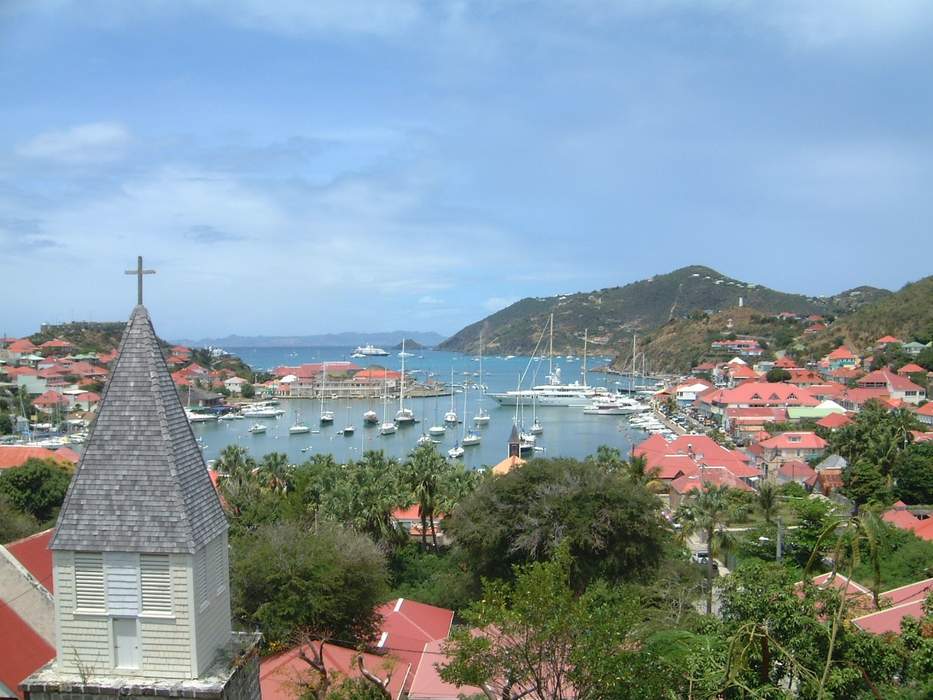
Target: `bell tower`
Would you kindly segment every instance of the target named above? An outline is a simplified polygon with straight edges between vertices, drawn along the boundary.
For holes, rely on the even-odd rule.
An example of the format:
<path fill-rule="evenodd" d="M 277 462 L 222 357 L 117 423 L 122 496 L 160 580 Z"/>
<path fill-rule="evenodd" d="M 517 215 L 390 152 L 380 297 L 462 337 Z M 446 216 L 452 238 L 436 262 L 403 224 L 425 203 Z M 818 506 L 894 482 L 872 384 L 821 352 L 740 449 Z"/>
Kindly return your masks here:
<path fill-rule="evenodd" d="M 56 660 L 23 682 L 24 697 L 36 700 L 98 698 L 115 694 L 125 697 L 259 698 L 256 635 L 231 632 L 227 521 L 165 362 L 147 310 L 142 304 L 143 265 L 138 259 L 138 302 L 130 317 L 86 447 L 64 501 L 50 546 L 53 554 Z"/>

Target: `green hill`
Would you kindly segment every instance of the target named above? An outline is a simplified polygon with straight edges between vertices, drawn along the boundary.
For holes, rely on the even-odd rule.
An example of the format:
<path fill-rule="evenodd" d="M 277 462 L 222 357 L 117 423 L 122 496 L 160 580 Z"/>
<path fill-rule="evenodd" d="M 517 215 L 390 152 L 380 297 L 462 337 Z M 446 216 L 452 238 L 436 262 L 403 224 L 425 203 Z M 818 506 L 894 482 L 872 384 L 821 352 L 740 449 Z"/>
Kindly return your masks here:
<path fill-rule="evenodd" d="M 438 349 L 478 353 L 482 333 L 488 353 L 530 353 L 551 312 L 555 315 L 554 344 L 557 352 L 580 354 L 585 329 L 589 329 L 593 354 L 619 355 L 631 344 L 632 331 L 644 332 L 654 330 L 671 321 L 737 307 L 739 303 L 758 310 L 759 314 L 774 314 L 785 311 L 801 314 L 817 313 L 827 315 L 843 313 L 889 294 L 886 290 L 862 287 L 826 298 L 786 293 L 731 278 L 705 266 L 691 266 L 623 286 L 551 297 L 526 298 L 462 329 L 440 345 Z"/>
<path fill-rule="evenodd" d="M 900 290 L 864 305 L 839 320 L 812 340 L 812 344 L 835 345 L 840 338 L 857 350 L 866 350 L 871 348 L 880 336 L 892 335 L 906 341 L 917 340 L 927 342 L 933 339 L 933 275 L 906 285 Z"/>

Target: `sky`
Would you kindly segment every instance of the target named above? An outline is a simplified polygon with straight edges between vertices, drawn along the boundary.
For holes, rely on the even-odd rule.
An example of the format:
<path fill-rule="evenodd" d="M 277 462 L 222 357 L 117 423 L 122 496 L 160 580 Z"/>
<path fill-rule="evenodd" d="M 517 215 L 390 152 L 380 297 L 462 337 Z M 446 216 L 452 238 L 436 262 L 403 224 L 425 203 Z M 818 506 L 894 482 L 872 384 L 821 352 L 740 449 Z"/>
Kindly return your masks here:
<path fill-rule="evenodd" d="M 122 274 L 142 255 L 157 274 L 146 279 L 146 303 L 165 338 L 415 329 L 450 333 L 520 298 L 616 286 L 691 264 L 706 264 L 738 279 L 807 294 L 832 294 L 864 283 L 894 289 L 930 273 L 933 256 L 933 4 L 925 0 L 537 0 L 191 0 L 0 0 L 0 326 L 0 334 L 30 334 L 43 322 L 124 319 L 135 301 L 135 280 Z"/>

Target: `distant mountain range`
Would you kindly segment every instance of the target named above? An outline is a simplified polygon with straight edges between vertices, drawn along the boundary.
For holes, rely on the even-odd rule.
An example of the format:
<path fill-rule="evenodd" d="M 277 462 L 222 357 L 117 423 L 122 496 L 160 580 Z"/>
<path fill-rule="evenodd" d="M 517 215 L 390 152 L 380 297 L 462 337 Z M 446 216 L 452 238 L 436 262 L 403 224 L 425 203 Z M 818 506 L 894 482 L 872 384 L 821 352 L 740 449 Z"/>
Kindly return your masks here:
<path fill-rule="evenodd" d="M 439 349 L 474 353 L 479 351 L 482 337 L 488 353 L 530 354 L 547 322 L 549 314 L 555 313 L 554 344 L 556 352 L 579 354 L 582 350 L 584 330 L 588 328 L 592 354 L 618 355 L 631 345 L 632 333 L 652 331 L 673 320 L 688 318 L 691 314 L 714 313 L 740 305 L 768 313 L 790 312 L 800 314 L 843 315 L 890 295 L 888 290 L 864 286 L 829 297 L 815 297 L 778 291 L 756 284 L 737 280 L 705 266 L 690 266 L 623 286 L 565 295 L 522 299 L 514 304 L 464 328 L 440 344 Z"/>
<path fill-rule="evenodd" d="M 253 336 L 233 335 L 217 338 L 203 338 L 198 340 L 180 339 L 174 341 L 180 344 L 195 347 L 211 346 L 224 348 L 251 347 L 350 347 L 364 345 L 368 343 L 385 348 L 391 347 L 401 343 L 402 339 L 414 340 L 426 347 L 434 347 L 444 340 L 444 336 L 434 332 L 425 332 L 406 330 L 366 333 L 350 332 L 297 336 Z"/>

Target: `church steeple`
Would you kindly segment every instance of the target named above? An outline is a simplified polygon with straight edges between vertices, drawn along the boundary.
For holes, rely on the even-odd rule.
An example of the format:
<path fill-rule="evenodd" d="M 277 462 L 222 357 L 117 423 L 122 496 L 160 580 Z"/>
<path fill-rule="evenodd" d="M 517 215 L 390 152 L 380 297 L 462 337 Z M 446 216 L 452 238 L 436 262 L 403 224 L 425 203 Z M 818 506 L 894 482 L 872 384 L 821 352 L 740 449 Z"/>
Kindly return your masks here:
<path fill-rule="evenodd" d="M 61 510 L 55 535 L 49 547 L 54 550 L 171 553 L 192 553 L 227 530 L 227 522 L 164 359 L 146 307 L 135 306 L 124 333 L 117 358 L 84 453 Z"/>
<path fill-rule="evenodd" d="M 254 659 L 257 636 L 231 632 L 227 521 L 167 367 L 146 307 L 139 304 L 133 309 L 83 455 L 66 496 L 52 541 L 55 605 L 56 661 L 24 682 L 25 697 L 37 700 L 98 698 L 103 695 L 258 699 L 258 666 Z M 230 659 L 245 657 L 246 663 L 231 664 Z"/>

